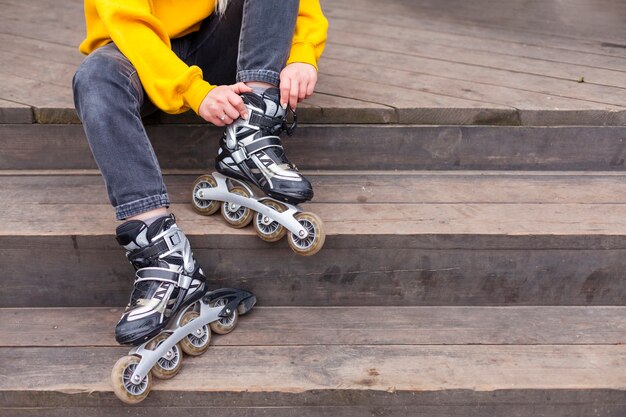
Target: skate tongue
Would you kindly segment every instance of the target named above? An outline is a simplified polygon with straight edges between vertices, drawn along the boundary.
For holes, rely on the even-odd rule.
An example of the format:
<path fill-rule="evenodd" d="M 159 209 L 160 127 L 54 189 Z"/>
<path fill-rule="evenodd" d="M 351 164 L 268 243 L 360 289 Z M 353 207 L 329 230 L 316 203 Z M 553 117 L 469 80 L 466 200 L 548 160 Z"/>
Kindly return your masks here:
<path fill-rule="evenodd" d="M 173 214 L 159 218 L 154 221 L 148 228 L 147 234 L 147 238 L 151 241 L 155 236 L 168 229 L 175 224 L 175 218 Z"/>
<path fill-rule="evenodd" d="M 116 239 L 120 245 L 124 247 L 127 250 L 134 250 L 148 245 L 149 241 L 146 235 L 148 229 L 144 222 L 137 220 L 131 220 L 117 227 L 116 232 Z"/>

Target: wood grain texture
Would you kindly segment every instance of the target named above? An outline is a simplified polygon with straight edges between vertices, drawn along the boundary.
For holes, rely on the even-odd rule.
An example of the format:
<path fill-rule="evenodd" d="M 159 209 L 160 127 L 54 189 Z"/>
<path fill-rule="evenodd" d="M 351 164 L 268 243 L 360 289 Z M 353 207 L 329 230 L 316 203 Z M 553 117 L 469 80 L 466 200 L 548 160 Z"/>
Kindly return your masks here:
<path fill-rule="evenodd" d="M 195 405 L 173 407 L 169 405 L 170 396 L 162 396 L 162 405 L 158 411 L 160 417 L 177 417 L 182 415 L 190 417 L 205 417 L 209 415 L 219 417 L 341 417 L 368 416 L 404 417 L 408 415 L 422 417 L 478 417 L 508 415 L 518 417 L 535 417 L 539 415 L 548 415 L 552 417 L 619 416 L 626 412 L 626 406 L 622 405 L 619 393 L 596 391 L 585 398 L 585 402 L 570 399 L 582 396 L 580 391 L 563 395 L 562 391 L 549 392 L 526 394 L 523 399 L 503 400 L 500 394 L 497 400 L 491 394 L 476 394 L 471 398 L 466 398 L 464 404 L 450 404 L 447 395 L 439 395 L 437 404 L 388 405 L 392 402 L 397 403 L 403 401 L 392 397 L 385 399 L 384 404 L 360 405 L 372 402 L 368 400 L 359 401 L 359 405 L 337 406 L 310 405 L 306 406 L 218 407 L 207 405 L 198 397 Z M 126 406 L 70 407 L 60 405 L 58 408 L 44 407 L 0 408 L 2 415 L 8 417 L 44 416 L 49 417 L 69 417 L 80 416 L 109 417 L 128 416 L 129 410 Z M 138 417 L 155 417 L 155 405 L 140 405 L 132 407 L 132 415 Z M 428 395 L 421 393 L 413 395 L 421 399 Z M 154 404 L 156 400 L 154 394 L 149 403 Z"/>
<path fill-rule="evenodd" d="M 554 307 L 550 306 L 514 307 L 393 307 L 374 306 L 370 307 L 258 307 L 240 321 L 236 331 L 226 337 L 215 337 L 212 343 L 217 346 L 307 346 L 330 345 L 539 345 L 562 344 L 566 345 L 621 344 L 626 343 L 626 307 Z M 75 308 L 7 309 L 0 309 L 0 347 L 108 347 L 116 347 L 113 330 L 123 310 L 119 308 Z"/>
<path fill-rule="evenodd" d="M 549 205 L 572 204 L 626 204 L 626 172 L 530 171 L 302 171 L 311 182 L 315 191 L 314 203 L 375 204 L 488 204 L 538 204 Z M 61 204 L 70 203 L 79 205 L 108 203 L 103 180 L 99 171 L 35 170 L 0 171 L 0 201 L 7 205 L 11 203 L 41 205 Z M 190 204 L 191 187 L 195 179 L 204 172 L 183 171 L 179 173 L 165 173 L 164 178 L 171 202 L 179 204 Z"/>
<path fill-rule="evenodd" d="M 608 170 L 623 171 L 626 158 L 626 127 L 541 127 L 465 126 L 302 125 L 294 136 L 283 141 L 290 159 L 304 170 L 585 170 Z M 81 125 L 8 124 L 0 126 L 0 145 L 4 151 L 0 154 L 0 169 L 96 169 Z M 147 130 L 163 169 L 206 170 L 214 166 L 214 157 L 222 130 L 204 125 L 149 125 Z"/>
<path fill-rule="evenodd" d="M 351 392 L 398 392 L 465 390 L 490 393 L 501 389 L 532 390 L 626 390 L 626 346 L 608 346 L 399 346 L 323 346 L 253 346 L 215 346 L 202 356 L 186 360 L 186 367 L 173 379 L 155 384 L 154 391 L 206 393 L 207 398 L 219 397 L 221 393 L 245 393 L 251 397 L 258 397 L 266 393 L 284 399 L 312 391 L 327 391 L 340 397 Z M 5 374 L 11 377 L 0 380 L 0 391 L 48 391 L 66 393 L 110 392 L 110 370 L 117 358 L 127 352 L 127 348 L 1 348 L 0 352 L 6 361 Z M 63 378 L 59 378 L 59 369 L 63 369 Z M 86 365 L 90 372 L 84 372 Z"/>

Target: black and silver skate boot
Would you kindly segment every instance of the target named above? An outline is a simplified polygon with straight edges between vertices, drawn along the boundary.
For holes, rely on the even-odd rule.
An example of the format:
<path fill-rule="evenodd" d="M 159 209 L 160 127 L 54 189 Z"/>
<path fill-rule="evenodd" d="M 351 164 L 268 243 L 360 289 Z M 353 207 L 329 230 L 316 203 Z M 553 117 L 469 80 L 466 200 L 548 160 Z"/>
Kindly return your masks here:
<path fill-rule="evenodd" d="M 310 182 L 299 173 L 297 169 L 287 158 L 278 135 L 284 130 L 291 134 L 296 125 L 295 120 L 291 126 L 287 125 L 287 111 L 280 106 L 280 91 L 276 88 L 269 88 L 263 93 L 245 93 L 241 95 L 249 113 L 248 120 L 238 119 L 227 127 L 221 141 L 216 162 L 216 170 L 224 175 L 244 181 L 252 182 L 266 194 L 274 199 L 292 204 L 298 204 L 312 199 L 313 191 Z"/>
<path fill-rule="evenodd" d="M 115 329 L 116 339 L 120 344 L 137 345 L 157 335 L 167 324 L 170 318 L 183 308 L 198 300 L 207 292 L 206 279 L 192 254 L 189 242 L 184 234 L 177 226 L 173 214 L 159 218 L 148 227 L 143 221 L 131 220 L 119 226 L 116 231 L 116 239 L 126 250 L 127 257 L 136 270 L 136 277 L 129 303 Z"/>

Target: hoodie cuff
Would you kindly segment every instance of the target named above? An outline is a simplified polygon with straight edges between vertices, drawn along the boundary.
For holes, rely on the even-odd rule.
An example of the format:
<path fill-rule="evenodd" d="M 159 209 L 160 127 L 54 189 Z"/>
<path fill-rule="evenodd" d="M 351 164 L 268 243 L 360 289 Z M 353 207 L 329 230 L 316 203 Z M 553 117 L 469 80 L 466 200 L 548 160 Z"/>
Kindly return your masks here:
<path fill-rule="evenodd" d="M 314 66 L 318 71 L 317 61 L 315 53 L 315 46 L 310 43 L 296 43 L 292 45 L 290 55 L 287 61 L 287 64 L 296 63 L 294 62 L 306 63 Z"/>
<path fill-rule="evenodd" d="M 217 86 L 215 86 L 210 84 L 204 80 L 200 78 L 195 78 L 192 82 L 186 92 L 182 95 L 184 101 L 186 105 L 190 108 L 197 114 L 201 103 L 209 92 Z"/>

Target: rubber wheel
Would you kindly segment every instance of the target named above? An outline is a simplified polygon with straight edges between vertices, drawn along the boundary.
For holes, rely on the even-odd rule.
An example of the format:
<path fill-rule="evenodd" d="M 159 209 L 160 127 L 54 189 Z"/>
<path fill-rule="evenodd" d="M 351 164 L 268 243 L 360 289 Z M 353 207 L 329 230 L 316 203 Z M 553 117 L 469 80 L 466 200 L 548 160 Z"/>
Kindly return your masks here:
<path fill-rule="evenodd" d="M 195 180 L 193 185 L 192 200 L 192 205 L 195 211 L 200 214 L 208 216 L 213 214 L 219 210 L 220 205 L 219 201 L 211 200 L 204 200 L 196 198 L 196 193 L 199 189 L 206 188 L 213 188 L 217 187 L 217 183 L 214 178 L 210 175 L 202 175 Z"/>
<path fill-rule="evenodd" d="M 254 223 L 253 221 L 254 228 L 258 236 L 263 240 L 267 242 L 274 242 L 278 241 L 284 237 L 287 231 L 287 229 L 277 221 L 272 221 L 260 213 L 256 213 L 254 217 Z M 285 211 L 286 209 L 283 205 L 273 200 L 263 200 L 262 204 L 270 207 L 280 213 Z"/>
<path fill-rule="evenodd" d="M 305 212 L 301 212 L 294 216 L 299 223 L 308 231 L 309 235 L 305 238 L 301 238 L 292 233 L 289 233 L 288 238 L 289 245 L 294 252 L 303 256 L 310 256 L 315 254 L 321 250 L 325 240 L 325 233 L 323 229 L 323 224 L 320 218 L 316 214 Z"/>
<path fill-rule="evenodd" d="M 209 326 L 203 325 L 200 329 L 188 335 L 180 341 L 181 348 L 187 355 L 194 356 L 200 355 L 206 351 L 210 345 L 211 333 Z M 194 311 L 188 311 L 182 316 L 180 323 L 181 327 L 194 320 L 200 316 L 198 312 Z"/>
<path fill-rule="evenodd" d="M 114 394 L 123 402 L 129 404 L 137 404 L 147 397 L 152 388 L 152 378 L 150 373 L 138 384 L 131 383 L 131 378 L 136 368 L 140 361 L 140 358 L 136 356 L 124 356 L 116 362 L 112 370 L 111 376 Z"/>
<path fill-rule="evenodd" d="M 229 333 L 233 331 L 237 325 L 238 319 L 238 313 L 237 308 L 230 313 L 232 314 L 228 317 L 220 318 L 214 322 L 210 323 L 211 330 L 217 334 L 224 335 Z M 211 304 L 211 307 L 224 307 L 226 304 L 226 300 L 222 298 L 217 300 Z"/>
<path fill-rule="evenodd" d="M 182 366 L 182 356 L 179 344 L 177 342 L 170 350 L 166 352 L 165 356 L 161 357 L 152 368 L 151 371 L 154 376 L 159 379 L 171 379 L 179 372 Z M 161 333 L 150 342 L 147 346 L 147 349 L 154 350 L 166 340 L 170 335 L 166 333 Z"/>
<path fill-rule="evenodd" d="M 253 220 L 253 211 L 247 207 L 246 207 L 228 202 L 223 202 L 221 211 L 224 218 L 233 228 L 242 228 L 247 226 Z M 230 193 L 246 197 L 250 197 L 250 194 L 243 187 L 235 186 L 230 191 Z"/>

